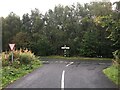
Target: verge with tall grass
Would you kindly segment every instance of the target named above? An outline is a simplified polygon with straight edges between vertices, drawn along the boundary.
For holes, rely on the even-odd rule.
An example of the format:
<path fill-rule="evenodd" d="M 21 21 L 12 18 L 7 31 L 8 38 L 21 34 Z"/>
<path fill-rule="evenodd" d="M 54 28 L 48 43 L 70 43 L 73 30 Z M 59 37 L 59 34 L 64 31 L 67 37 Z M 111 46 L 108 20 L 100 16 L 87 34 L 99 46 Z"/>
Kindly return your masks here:
<path fill-rule="evenodd" d="M 3 65 L 1 72 L 2 70 L 2 87 L 0 88 L 4 88 L 11 83 L 25 75 L 31 72 L 36 69 L 42 65 L 40 61 L 31 51 L 26 49 L 27 50 L 25 50 L 19 49 L 21 50 L 17 50 L 13 51 L 14 59 L 12 63 L 11 56 L 11 52 L 3 52 L 2 55 L 2 67 Z"/>

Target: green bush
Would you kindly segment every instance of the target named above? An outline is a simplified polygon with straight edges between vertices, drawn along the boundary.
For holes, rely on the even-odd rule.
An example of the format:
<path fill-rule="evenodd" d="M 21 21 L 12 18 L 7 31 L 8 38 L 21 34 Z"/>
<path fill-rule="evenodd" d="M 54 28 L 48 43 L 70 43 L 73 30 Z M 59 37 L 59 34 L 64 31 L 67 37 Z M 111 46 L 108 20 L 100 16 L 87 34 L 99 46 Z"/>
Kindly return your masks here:
<path fill-rule="evenodd" d="M 12 63 L 12 52 L 9 52 L 8 57 L 8 61 Z"/>
<path fill-rule="evenodd" d="M 30 55 L 26 53 L 22 53 L 21 55 L 20 53 L 20 63 L 23 64 L 30 64 L 33 59 Z"/>
<path fill-rule="evenodd" d="M 7 61 L 7 57 L 4 51 L 2 54 L 2 66 L 8 66 L 9 64 L 8 59 Z"/>
<path fill-rule="evenodd" d="M 19 68 L 20 66 L 21 65 L 19 60 L 15 60 L 13 64 L 11 65 L 15 68 Z"/>
<path fill-rule="evenodd" d="M 13 52 L 14 57 L 12 58 L 14 58 L 13 62 L 13 64 L 11 59 L 12 57 L 12 53 L 10 52 L 7 53 L 3 52 L 2 55 L 2 64 L 4 66 L 2 67 L 11 65 L 17 68 L 21 65 L 23 64 L 27 65 L 25 64 L 31 64 L 31 60 L 32 61 L 37 59 L 34 54 L 30 51 L 26 49 L 27 50 L 20 50 L 22 49 L 14 51 Z"/>

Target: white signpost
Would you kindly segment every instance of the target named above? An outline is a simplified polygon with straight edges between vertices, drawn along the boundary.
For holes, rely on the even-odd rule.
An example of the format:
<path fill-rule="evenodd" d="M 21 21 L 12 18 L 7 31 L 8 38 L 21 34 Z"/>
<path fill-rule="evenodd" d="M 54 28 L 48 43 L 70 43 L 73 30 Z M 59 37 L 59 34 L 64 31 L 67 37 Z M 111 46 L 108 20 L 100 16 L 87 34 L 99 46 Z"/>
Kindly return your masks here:
<path fill-rule="evenodd" d="M 12 64 L 13 62 L 13 52 L 15 45 L 16 44 L 9 44 L 9 46 L 12 52 Z"/>
<path fill-rule="evenodd" d="M 66 58 L 66 50 L 69 50 L 70 48 L 71 47 L 66 47 L 66 45 L 63 45 L 65 46 L 60 48 L 64 50 L 64 55 Z"/>

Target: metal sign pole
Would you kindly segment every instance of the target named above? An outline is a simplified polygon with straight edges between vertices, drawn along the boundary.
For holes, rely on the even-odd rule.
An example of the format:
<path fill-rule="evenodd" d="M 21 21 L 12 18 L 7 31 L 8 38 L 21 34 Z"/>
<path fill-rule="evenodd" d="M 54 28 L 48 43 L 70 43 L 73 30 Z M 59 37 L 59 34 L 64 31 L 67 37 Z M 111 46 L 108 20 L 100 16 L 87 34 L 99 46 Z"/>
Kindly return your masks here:
<path fill-rule="evenodd" d="M 64 49 L 64 57 L 66 57 L 66 49 Z"/>
<path fill-rule="evenodd" d="M 13 62 L 13 50 L 12 52 L 12 64 Z"/>

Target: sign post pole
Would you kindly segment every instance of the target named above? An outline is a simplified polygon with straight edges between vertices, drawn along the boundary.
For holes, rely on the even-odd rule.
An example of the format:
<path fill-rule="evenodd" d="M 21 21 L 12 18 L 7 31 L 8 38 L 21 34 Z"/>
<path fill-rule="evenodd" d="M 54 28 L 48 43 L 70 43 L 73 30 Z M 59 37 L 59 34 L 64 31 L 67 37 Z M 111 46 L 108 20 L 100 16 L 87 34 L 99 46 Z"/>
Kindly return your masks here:
<path fill-rule="evenodd" d="M 64 49 L 64 55 L 66 58 L 66 49 Z"/>
<path fill-rule="evenodd" d="M 12 64 L 13 62 L 13 50 L 12 52 Z"/>
<path fill-rule="evenodd" d="M 15 44 L 9 44 L 12 54 L 11 59 L 13 64 L 13 58 L 14 60 L 13 55 L 13 51 Z"/>

